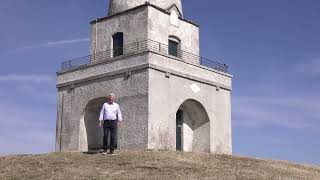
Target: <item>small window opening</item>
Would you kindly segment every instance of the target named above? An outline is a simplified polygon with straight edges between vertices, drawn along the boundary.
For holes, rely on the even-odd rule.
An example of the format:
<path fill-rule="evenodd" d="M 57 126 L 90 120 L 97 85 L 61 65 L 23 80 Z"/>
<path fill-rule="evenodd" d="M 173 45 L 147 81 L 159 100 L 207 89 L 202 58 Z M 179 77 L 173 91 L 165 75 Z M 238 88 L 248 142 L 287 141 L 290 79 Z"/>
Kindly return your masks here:
<path fill-rule="evenodd" d="M 168 54 L 176 57 L 180 57 L 181 55 L 181 43 L 180 39 L 174 36 L 169 36 L 168 49 Z"/>
<path fill-rule="evenodd" d="M 171 40 L 169 40 L 169 55 L 175 56 L 178 57 L 178 49 L 179 43 Z"/>
<path fill-rule="evenodd" d="M 117 33 L 112 36 L 113 40 L 113 57 L 115 57 L 123 55 L 123 33 L 119 32 L 120 33 Z"/>

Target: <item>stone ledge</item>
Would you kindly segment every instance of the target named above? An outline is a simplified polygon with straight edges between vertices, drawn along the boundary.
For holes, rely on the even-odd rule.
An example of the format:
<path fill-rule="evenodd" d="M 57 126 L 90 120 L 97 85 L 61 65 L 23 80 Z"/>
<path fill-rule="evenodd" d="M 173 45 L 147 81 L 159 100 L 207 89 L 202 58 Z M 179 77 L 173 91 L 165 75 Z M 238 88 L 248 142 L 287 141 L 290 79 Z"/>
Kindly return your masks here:
<path fill-rule="evenodd" d="M 67 83 L 57 84 L 56 88 L 60 88 L 77 84 L 85 82 L 92 81 L 103 78 L 122 74 L 125 76 L 128 71 L 133 72 L 146 69 L 151 69 L 156 70 L 165 74 L 170 71 L 170 75 L 173 75 L 179 77 L 184 78 L 213 86 L 221 88 L 227 90 L 231 91 L 233 87 L 223 85 L 219 83 L 205 79 L 196 77 L 190 74 L 183 73 L 170 69 L 162 67 L 157 65 L 147 63 L 145 64 L 144 64 L 128 68 L 125 68 L 118 70 L 102 74 L 90 77 L 77 80 L 68 82 Z"/>

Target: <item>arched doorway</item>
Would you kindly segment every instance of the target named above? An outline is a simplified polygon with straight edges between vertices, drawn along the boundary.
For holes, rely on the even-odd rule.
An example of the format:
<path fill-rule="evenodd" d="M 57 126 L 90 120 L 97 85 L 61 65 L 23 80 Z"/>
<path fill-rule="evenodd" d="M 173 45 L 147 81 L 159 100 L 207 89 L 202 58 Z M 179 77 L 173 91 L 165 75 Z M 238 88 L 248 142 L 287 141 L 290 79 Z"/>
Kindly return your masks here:
<path fill-rule="evenodd" d="M 103 146 L 103 129 L 99 127 L 99 117 L 102 106 L 106 101 L 106 97 L 101 97 L 103 98 L 98 98 L 93 100 L 89 102 L 85 109 L 84 119 L 87 139 L 88 149 L 88 151 L 101 149 Z"/>
<path fill-rule="evenodd" d="M 182 103 L 178 110 L 176 114 L 176 150 L 191 152 L 210 152 L 210 123 L 208 115 L 205 109 L 201 103 L 193 99 L 189 99 Z"/>

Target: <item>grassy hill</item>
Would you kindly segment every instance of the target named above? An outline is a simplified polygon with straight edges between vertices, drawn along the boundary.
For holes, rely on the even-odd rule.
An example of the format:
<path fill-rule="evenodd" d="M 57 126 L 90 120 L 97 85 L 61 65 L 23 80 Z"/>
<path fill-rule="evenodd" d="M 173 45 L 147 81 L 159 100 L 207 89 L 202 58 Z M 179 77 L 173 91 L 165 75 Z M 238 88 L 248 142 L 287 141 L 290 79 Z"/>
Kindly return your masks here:
<path fill-rule="evenodd" d="M 24 155 L 0 157 L 0 179 L 75 179 L 176 179 L 198 179 L 249 180 L 275 180 L 279 179 L 284 180 L 320 180 L 320 167 L 300 165 L 281 161 L 270 161 L 247 158 L 222 155 L 217 155 L 171 152 L 118 152 L 118 154 L 113 156 L 109 155 L 104 156 L 100 154 L 66 153 L 56 153 L 36 155 Z"/>

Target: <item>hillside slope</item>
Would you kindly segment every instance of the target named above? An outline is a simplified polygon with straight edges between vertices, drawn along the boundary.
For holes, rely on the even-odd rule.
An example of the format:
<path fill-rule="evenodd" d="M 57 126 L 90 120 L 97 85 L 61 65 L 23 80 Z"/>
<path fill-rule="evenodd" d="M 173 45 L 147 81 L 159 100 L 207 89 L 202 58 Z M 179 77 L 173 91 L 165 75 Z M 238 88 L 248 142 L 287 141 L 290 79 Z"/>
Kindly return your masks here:
<path fill-rule="evenodd" d="M 121 152 L 114 156 L 108 155 L 104 156 L 100 154 L 66 153 L 56 153 L 36 155 L 25 155 L 0 157 L 0 179 L 97 179 L 192 179 L 212 179 L 235 180 L 246 180 L 250 179 L 255 180 L 275 180 L 279 179 L 284 180 L 320 180 L 320 167 L 315 167 L 276 161 L 267 161 L 248 158 L 220 155 L 168 152 Z"/>

